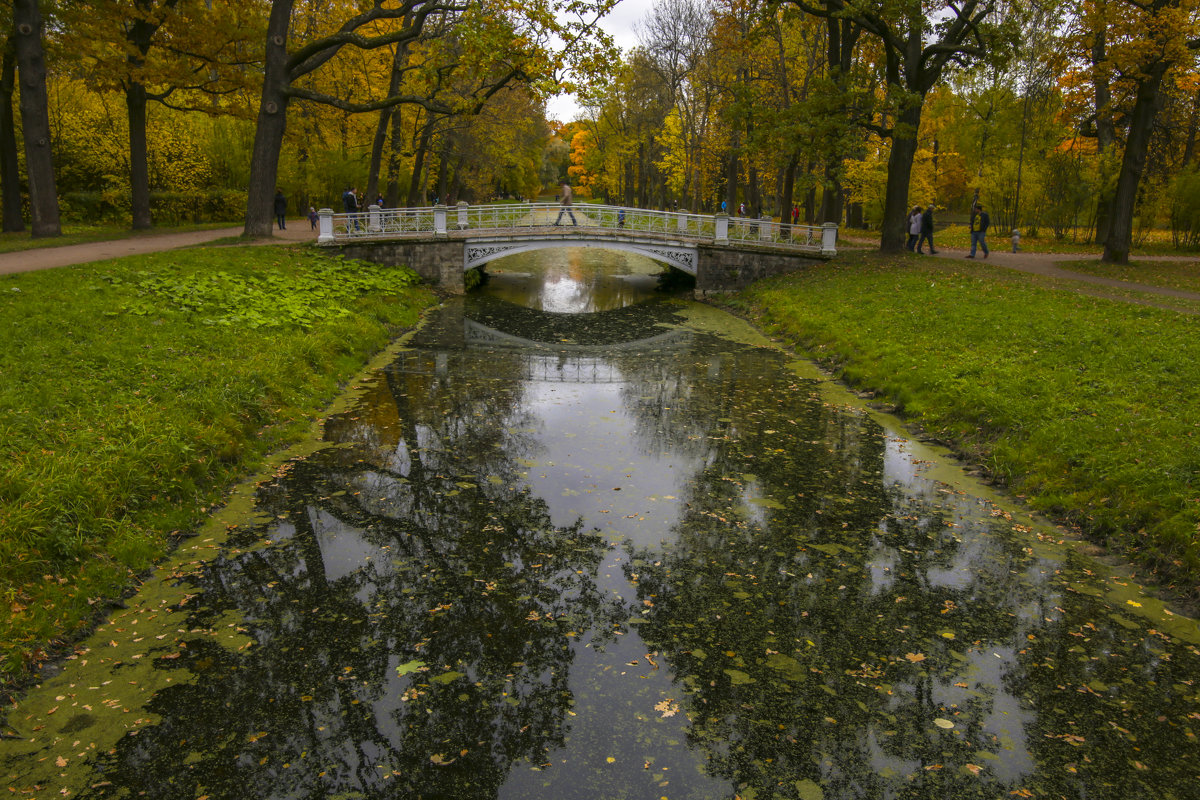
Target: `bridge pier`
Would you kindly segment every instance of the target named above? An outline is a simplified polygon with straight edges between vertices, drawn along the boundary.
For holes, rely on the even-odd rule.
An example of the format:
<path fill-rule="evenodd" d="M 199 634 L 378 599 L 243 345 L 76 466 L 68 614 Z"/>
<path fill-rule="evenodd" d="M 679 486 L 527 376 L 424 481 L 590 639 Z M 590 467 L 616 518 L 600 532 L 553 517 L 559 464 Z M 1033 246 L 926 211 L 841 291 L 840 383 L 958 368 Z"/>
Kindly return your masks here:
<path fill-rule="evenodd" d="M 736 249 L 711 245 L 699 245 L 697 249 L 698 261 L 697 265 L 695 294 L 698 299 L 712 295 L 737 291 L 759 279 L 823 265 L 828 259 L 818 254 L 789 252 L 746 246 Z"/>
<path fill-rule="evenodd" d="M 339 245 L 341 253 L 347 258 L 367 261 L 392 266 L 407 266 L 432 285 L 451 293 L 462 294 L 465 290 L 464 279 L 463 242 L 442 237 L 385 241 L 369 241 Z"/>

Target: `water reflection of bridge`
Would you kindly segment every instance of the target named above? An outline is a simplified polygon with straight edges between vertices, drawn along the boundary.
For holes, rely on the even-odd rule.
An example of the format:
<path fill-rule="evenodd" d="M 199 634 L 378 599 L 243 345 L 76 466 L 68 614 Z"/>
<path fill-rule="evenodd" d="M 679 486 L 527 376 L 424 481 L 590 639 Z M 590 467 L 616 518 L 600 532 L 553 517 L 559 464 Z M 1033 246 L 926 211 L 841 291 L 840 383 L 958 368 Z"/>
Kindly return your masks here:
<path fill-rule="evenodd" d="M 689 344 L 693 335 L 686 329 L 667 329 L 658 334 L 625 341 L 614 341 L 601 343 L 581 342 L 566 338 L 558 340 L 535 339 L 524 337 L 498 329 L 470 319 L 464 319 L 464 335 L 468 347 L 490 349 L 513 349 L 533 352 L 550 350 L 559 353 L 585 357 L 589 354 L 617 351 L 633 351 L 651 349 L 673 349 Z"/>
<path fill-rule="evenodd" d="M 682 349 L 691 345 L 694 333 L 685 329 L 667 329 L 655 335 L 634 340 L 602 344 L 581 343 L 566 341 L 548 342 L 523 337 L 488 326 L 474 320 L 463 319 L 464 339 L 467 350 L 482 350 L 504 353 L 508 356 L 508 378 L 527 381 L 596 384 L 615 384 L 629 381 L 619 362 L 619 356 L 642 351 Z M 424 357 L 403 358 L 393 369 L 402 373 L 448 377 L 455 350 L 423 348 Z"/>

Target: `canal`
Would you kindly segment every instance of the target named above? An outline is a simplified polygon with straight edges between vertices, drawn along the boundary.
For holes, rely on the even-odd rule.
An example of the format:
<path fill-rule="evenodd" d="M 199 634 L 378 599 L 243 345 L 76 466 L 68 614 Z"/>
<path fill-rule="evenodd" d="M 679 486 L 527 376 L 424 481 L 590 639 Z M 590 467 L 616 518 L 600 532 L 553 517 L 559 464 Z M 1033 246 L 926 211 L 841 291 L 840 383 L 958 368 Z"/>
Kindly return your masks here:
<path fill-rule="evenodd" d="M 445 302 L 324 420 L 319 439 L 288 455 L 219 514 L 61 666 L 6 713 L 0 769 L 13 796 L 111 798 L 758 798 L 1092 798 L 1200 798 L 1200 638 L 1195 621 L 1178 616 L 1035 521 L 738 320 L 659 285 L 653 262 L 578 248 L 529 254 L 497 263 L 483 289 Z"/>

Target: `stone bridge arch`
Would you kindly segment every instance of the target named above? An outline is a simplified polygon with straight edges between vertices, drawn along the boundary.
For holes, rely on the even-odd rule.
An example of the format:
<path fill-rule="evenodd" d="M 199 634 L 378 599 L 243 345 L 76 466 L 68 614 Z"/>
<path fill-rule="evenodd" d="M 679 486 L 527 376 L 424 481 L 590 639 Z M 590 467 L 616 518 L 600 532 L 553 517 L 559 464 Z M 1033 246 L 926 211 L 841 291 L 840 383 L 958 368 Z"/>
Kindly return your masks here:
<path fill-rule="evenodd" d="M 696 277 L 698 273 L 698 250 L 697 246 L 680 243 L 645 241 L 631 238 L 624 239 L 606 235 L 589 236 L 568 234 L 560 236 L 543 236 L 535 238 L 494 238 L 466 241 L 464 247 L 464 271 L 484 266 L 491 261 L 511 255 L 545 249 L 584 247 L 635 253 L 668 265 Z"/>

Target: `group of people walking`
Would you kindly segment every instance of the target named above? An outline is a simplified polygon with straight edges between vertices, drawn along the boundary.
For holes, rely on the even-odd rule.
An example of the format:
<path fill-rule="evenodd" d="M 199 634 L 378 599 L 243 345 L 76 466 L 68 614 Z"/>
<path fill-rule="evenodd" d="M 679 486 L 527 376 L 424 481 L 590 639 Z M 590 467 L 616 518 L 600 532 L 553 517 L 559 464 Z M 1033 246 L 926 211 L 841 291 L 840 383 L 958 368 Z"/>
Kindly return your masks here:
<path fill-rule="evenodd" d="M 908 216 L 907 227 L 908 233 L 906 245 L 908 250 L 923 255 L 923 245 L 928 242 L 930 254 L 937 254 L 933 241 L 934 223 L 933 216 L 934 206 L 930 205 L 924 209 L 915 205 Z M 990 224 L 990 217 L 981 203 L 976 203 L 972 206 L 969 224 L 971 247 L 967 258 L 975 258 L 977 249 L 982 249 L 984 258 L 988 258 L 990 252 L 986 240 L 986 234 Z"/>
<path fill-rule="evenodd" d="M 933 241 L 934 222 L 933 218 L 934 206 L 930 205 L 924 209 L 918 206 L 913 207 L 908 218 L 908 235 L 906 245 L 908 250 L 923 254 L 923 244 L 928 241 L 930 254 L 937 254 Z"/>

